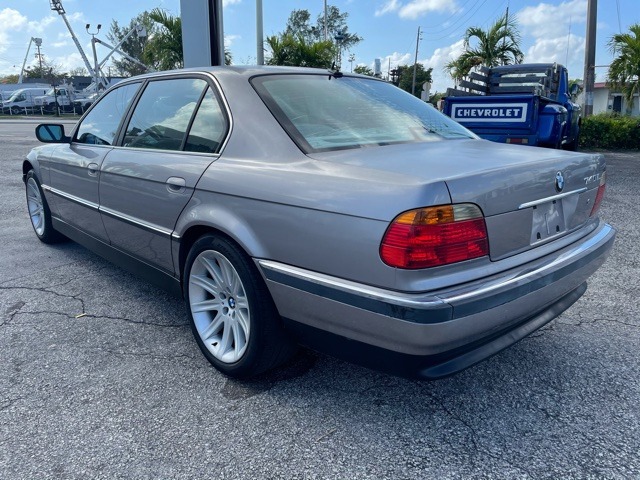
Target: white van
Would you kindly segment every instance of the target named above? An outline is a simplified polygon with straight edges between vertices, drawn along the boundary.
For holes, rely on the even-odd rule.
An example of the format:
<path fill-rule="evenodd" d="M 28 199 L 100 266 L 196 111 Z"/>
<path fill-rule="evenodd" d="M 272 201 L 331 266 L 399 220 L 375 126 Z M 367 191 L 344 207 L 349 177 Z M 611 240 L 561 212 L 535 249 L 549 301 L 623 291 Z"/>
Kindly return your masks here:
<path fill-rule="evenodd" d="M 48 92 L 46 88 L 23 88 L 13 92 L 6 102 L 2 101 L 2 113 L 11 113 L 15 114 L 20 113 L 24 113 L 26 109 L 32 108 L 36 105 L 34 101 L 35 97 L 44 95 Z"/>

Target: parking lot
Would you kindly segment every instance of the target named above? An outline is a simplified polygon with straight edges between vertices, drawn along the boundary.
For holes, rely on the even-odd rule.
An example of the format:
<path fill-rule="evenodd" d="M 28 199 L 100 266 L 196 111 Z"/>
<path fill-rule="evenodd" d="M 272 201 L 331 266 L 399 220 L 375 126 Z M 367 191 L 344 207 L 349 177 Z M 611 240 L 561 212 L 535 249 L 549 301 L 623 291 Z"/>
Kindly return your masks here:
<path fill-rule="evenodd" d="M 640 182 L 640 152 L 605 153 L 608 163 L 608 186 L 601 216 L 620 230 L 611 257 L 591 280 L 586 295 L 558 319 L 506 351 L 451 378 L 433 382 L 417 382 L 389 376 L 305 350 L 280 369 L 248 383 L 227 379 L 209 365 L 193 340 L 183 302 L 117 268 L 73 242 L 48 247 L 36 239 L 27 216 L 21 166 L 24 155 L 35 145 L 34 120 L 7 119 L 0 121 L 0 287 L 0 479 L 169 478 L 220 478 L 457 479 L 462 478 L 583 479 L 640 478 L 640 301 L 640 215 L 638 189 Z"/>

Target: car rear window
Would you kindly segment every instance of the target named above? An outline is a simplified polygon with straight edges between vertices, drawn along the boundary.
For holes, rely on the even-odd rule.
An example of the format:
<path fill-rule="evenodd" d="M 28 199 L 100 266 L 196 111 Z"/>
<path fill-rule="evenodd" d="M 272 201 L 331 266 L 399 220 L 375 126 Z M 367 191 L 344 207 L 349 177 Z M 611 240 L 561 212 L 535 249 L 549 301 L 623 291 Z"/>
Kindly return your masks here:
<path fill-rule="evenodd" d="M 301 149 L 307 153 L 403 143 L 413 143 L 465 138 L 477 138 L 474 134 L 438 111 L 432 106 L 388 83 L 379 80 L 345 76 L 337 77 L 328 75 L 272 75 L 253 77 L 252 85 L 278 121 Z"/>

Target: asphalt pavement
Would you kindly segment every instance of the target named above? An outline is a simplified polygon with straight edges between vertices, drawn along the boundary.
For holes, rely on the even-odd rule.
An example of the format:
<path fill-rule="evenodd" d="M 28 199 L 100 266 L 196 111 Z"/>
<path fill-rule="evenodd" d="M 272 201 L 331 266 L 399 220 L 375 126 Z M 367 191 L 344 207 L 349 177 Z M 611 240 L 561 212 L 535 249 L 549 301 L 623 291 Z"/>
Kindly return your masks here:
<path fill-rule="evenodd" d="M 570 310 L 541 330 L 498 355 L 451 378 L 433 382 L 408 381 L 304 350 L 287 365 L 252 382 L 239 382 L 225 378 L 208 364 L 192 339 L 183 302 L 117 268 L 73 242 L 50 246 L 38 242 L 27 215 L 21 167 L 25 154 L 36 144 L 33 120 L 1 120 L 0 125 L 0 419 L 0 479 L 247 479 L 251 478 L 334 479 L 621 479 L 640 478 L 640 390 L 639 386 L 640 306 L 640 215 L 638 189 L 640 182 L 640 153 L 606 153 L 609 179 L 601 216 L 620 230 L 611 257 L 590 281 L 588 291 Z"/>

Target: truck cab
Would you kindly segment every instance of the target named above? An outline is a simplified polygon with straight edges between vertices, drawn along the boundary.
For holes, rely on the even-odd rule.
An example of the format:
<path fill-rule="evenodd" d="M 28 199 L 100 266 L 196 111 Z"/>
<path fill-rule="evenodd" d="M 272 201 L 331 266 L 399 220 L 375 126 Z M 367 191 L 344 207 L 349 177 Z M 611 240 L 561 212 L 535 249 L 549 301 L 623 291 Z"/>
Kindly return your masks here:
<path fill-rule="evenodd" d="M 569 85 L 568 72 L 564 66 L 556 64 L 522 64 L 488 68 L 482 67 L 480 72 L 470 72 L 468 81 L 461 81 L 459 86 L 466 90 L 448 89 L 443 112 L 483 138 L 502 143 L 511 143 L 573 150 L 577 149 L 581 117 L 581 107 L 573 101 L 577 93 L 577 88 Z"/>

